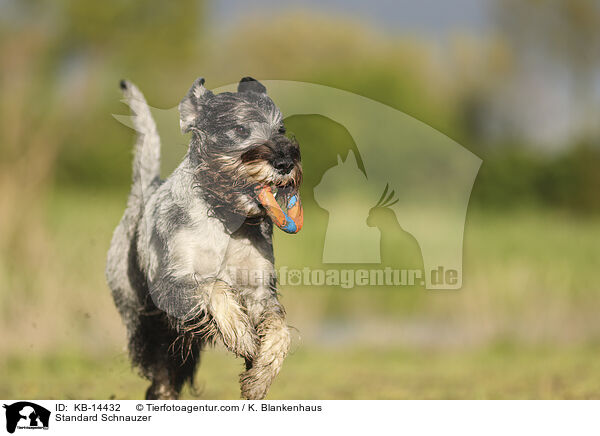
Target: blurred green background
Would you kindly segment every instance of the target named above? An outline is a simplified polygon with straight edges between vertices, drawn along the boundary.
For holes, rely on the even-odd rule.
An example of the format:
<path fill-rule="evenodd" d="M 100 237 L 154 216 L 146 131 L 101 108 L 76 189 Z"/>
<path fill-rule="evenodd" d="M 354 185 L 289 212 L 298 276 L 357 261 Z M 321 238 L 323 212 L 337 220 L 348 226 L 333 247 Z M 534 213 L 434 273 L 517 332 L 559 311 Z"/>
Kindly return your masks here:
<path fill-rule="evenodd" d="M 206 76 L 209 89 L 236 82 L 243 76 L 311 82 L 343 89 L 385 103 L 439 130 L 484 159 L 469 203 L 464 242 L 464 287 L 459 291 L 428 291 L 420 287 L 389 288 L 282 287 L 281 292 L 294 333 L 293 349 L 268 398 L 600 398 L 600 293 L 595 279 L 600 263 L 600 68 L 600 8 L 595 0 L 470 0 L 407 2 L 259 2 L 251 6 L 242 2 L 109 0 L 105 2 L 0 0 L 0 398 L 141 398 L 146 385 L 128 365 L 124 331 L 104 279 L 104 256 L 128 195 L 134 132 L 110 116 L 127 113 L 116 84 L 123 77 L 136 82 L 152 107 L 168 109 L 176 105 L 197 76 Z M 307 225 L 323 234 L 328 214 L 315 203 L 311 191 L 336 158 L 355 146 L 344 127 L 318 116 L 294 116 L 285 122 L 301 143 L 305 170 L 304 199 Z M 239 398 L 237 378 L 243 363 L 219 349 L 205 352 L 196 388 L 185 393 L 188 398 Z M 303 256 L 321 243 L 301 234 L 293 238 L 276 233 L 276 257 L 278 265 L 302 265 Z M 163 136 L 165 175 L 185 152 L 186 138 L 178 134 L 177 119 L 168 120 Z M 384 240 L 381 257 L 391 261 L 404 255 Z M 384 226 L 398 223 L 383 215 Z"/>

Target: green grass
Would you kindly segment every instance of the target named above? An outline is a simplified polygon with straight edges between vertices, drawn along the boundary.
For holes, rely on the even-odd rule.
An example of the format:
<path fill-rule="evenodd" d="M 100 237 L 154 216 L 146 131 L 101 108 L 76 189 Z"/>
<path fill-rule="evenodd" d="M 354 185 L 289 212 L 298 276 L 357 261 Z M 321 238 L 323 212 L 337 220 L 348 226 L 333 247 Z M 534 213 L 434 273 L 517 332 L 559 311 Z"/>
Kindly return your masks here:
<path fill-rule="evenodd" d="M 486 350 L 463 352 L 433 352 L 401 350 L 328 350 L 312 348 L 299 350 L 288 357 L 281 373 L 272 386 L 268 399 L 583 399 L 600 398 L 600 347 L 560 349 L 497 346 Z M 129 366 L 125 355 L 110 355 L 98 360 L 75 352 L 54 355 L 13 357 L 6 360 L 0 367 L 3 382 L 0 386 L 0 398 L 63 399 L 141 399 L 147 385 Z M 185 390 L 183 399 L 239 399 L 237 376 L 242 368 L 242 361 L 222 351 L 209 349 L 204 355 L 201 367 L 197 374 L 196 391 Z"/>

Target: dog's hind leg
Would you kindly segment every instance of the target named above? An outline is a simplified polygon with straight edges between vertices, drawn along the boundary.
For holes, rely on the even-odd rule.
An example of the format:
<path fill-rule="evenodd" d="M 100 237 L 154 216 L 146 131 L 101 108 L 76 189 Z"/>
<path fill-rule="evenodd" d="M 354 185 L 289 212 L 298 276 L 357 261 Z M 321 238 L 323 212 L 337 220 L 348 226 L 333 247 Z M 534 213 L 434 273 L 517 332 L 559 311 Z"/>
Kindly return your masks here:
<path fill-rule="evenodd" d="M 193 390 L 194 387 L 194 374 L 200 360 L 200 351 L 201 347 L 200 342 L 196 341 L 189 345 L 190 349 L 182 350 L 172 345 L 163 358 L 160 366 L 156 366 L 152 378 L 152 383 L 146 393 L 146 399 L 178 399 L 184 384 L 189 383 Z M 181 344 L 180 346 L 188 347 L 187 345 Z"/>
<path fill-rule="evenodd" d="M 242 396 L 247 399 L 261 399 L 265 397 L 272 381 L 278 374 L 289 349 L 290 343 L 290 333 L 285 321 L 285 313 L 282 306 L 277 302 L 272 302 L 271 306 L 265 309 L 257 326 L 260 343 L 256 357 L 251 362 L 247 360 L 247 370 L 240 377 Z"/>
<path fill-rule="evenodd" d="M 182 342 L 183 337 L 174 329 L 170 325 L 169 321 L 164 313 L 152 315 L 140 315 L 137 325 L 130 338 L 130 348 L 134 364 L 139 367 L 144 376 L 150 380 L 151 384 L 146 393 L 146 399 L 177 399 L 183 386 L 187 382 L 193 385 L 194 373 L 200 359 L 201 344 L 198 340 Z"/>

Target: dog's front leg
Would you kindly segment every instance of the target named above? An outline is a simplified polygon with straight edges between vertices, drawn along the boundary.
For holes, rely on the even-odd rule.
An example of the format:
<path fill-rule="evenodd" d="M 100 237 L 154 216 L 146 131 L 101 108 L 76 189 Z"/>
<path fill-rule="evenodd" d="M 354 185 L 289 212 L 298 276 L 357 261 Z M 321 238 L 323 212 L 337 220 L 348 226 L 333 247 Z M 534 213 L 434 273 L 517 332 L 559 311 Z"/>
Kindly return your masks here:
<path fill-rule="evenodd" d="M 200 281 L 192 274 L 176 279 L 164 274 L 152 287 L 150 291 L 155 304 L 173 318 L 178 319 L 180 324 L 179 328 L 192 334 L 201 336 L 203 340 L 209 341 L 216 338 L 220 338 L 226 347 L 238 356 L 248 359 L 253 359 L 256 354 L 258 345 L 258 337 L 255 329 L 248 316 L 244 307 L 240 304 L 238 295 L 226 282 L 219 280 Z"/>
<path fill-rule="evenodd" d="M 243 357 L 248 361 L 254 359 L 256 354 L 259 340 L 256 330 L 252 324 L 245 309 L 240 303 L 238 294 L 226 283 L 220 280 L 207 284 L 203 290 L 207 297 L 206 309 L 211 318 L 207 327 L 209 336 L 215 334 L 219 336 L 227 348 L 238 356 Z"/>
<path fill-rule="evenodd" d="M 266 395 L 272 381 L 279 372 L 290 346 L 290 333 L 285 321 L 285 311 L 274 296 L 274 300 L 270 301 L 264 309 L 258 322 L 257 329 L 260 342 L 256 356 L 253 360 L 247 362 L 247 369 L 240 377 L 242 396 L 247 399 L 263 399 Z"/>

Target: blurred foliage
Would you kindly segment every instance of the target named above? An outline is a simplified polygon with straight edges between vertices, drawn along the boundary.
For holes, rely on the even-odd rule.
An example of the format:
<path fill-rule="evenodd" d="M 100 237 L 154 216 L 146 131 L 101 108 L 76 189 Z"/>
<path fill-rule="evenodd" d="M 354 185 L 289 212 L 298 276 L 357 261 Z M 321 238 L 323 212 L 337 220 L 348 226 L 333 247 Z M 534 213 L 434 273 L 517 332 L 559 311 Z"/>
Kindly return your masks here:
<path fill-rule="evenodd" d="M 517 6 L 509 0 L 498 1 L 498 20 L 510 38 L 476 43 L 463 36 L 450 43 L 450 54 L 455 64 L 451 69 L 441 68 L 430 43 L 415 38 L 382 36 L 363 23 L 333 16 L 296 12 L 265 22 L 257 18 L 246 20 L 216 40 L 208 40 L 203 1 L 193 0 L 176 3 L 132 0 L 85 3 L 74 0 L 9 2 L 12 16 L 1 21 L 4 103 L 13 113 L 2 120 L 14 127 L 36 118 L 37 114 L 52 114 L 37 131 L 46 138 L 46 143 L 37 145 L 34 139 L 5 137 L 0 151 L 4 161 L 14 167 L 14 152 L 30 148 L 45 161 L 46 170 L 38 172 L 42 184 L 83 185 L 91 189 L 126 189 L 130 175 L 130 154 L 133 131 L 116 123 L 110 114 L 127 112 L 119 102 L 118 80 L 124 76 L 138 83 L 152 106 L 173 108 L 196 76 L 206 76 L 210 88 L 238 81 L 241 75 L 312 82 L 348 90 L 382 102 L 414 116 L 454 138 L 485 160 L 474 190 L 473 205 L 511 207 L 530 202 L 577 211 L 598 211 L 598 178 L 593 170 L 600 162 L 594 138 L 588 138 L 558 154 L 544 154 L 517 140 L 489 145 L 484 124 L 488 108 L 486 100 L 507 77 L 520 56 L 513 38 L 543 42 L 579 71 L 592 64 L 585 52 L 573 53 L 569 45 L 581 40 L 597 40 L 592 21 L 597 18 L 586 0 L 556 5 L 555 9 L 544 2 L 543 10 L 549 17 L 533 30 L 520 36 L 518 16 L 509 12 L 518 9 L 526 15 L 536 10 L 535 2 Z M 335 123 L 310 118 L 293 122 L 297 136 L 305 131 L 314 138 L 324 138 L 333 157 L 340 151 L 354 148 L 351 139 L 334 133 Z M 560 32 L 571 37 L 563 46 L 544 39 L 544 35 Z M 319 161 L 306 147 L 306 163 Z M 559 21 L 551 12 L 566 8 Z"/>
<path fill-rule="evenodd" d="M 558 153 L 546 154 L 513 144 L 504 146 L 500 149 L 487 152 L 484 156 L 484 161 L 473 190 L 471 200 L 472 204 L 484 207 L 501 208 L 530 206 L 556 208 L 578 212 L 600 212 L 600 174 L 598 170 L 600 163 L 600 148 L 594 144 L 580 143 Z"/>
<path fill-rule="evenodd" d="M 494 16 L 498 29 L 511 48 L 516 64 L 515 72 L 522 72 L 532 68 L 551 70 L 564 76 L 573 98 L 567 113 L 571 119 L 574 141 L 588 141 L 593 138 L 597 145 L 599 138 L 598 121 L 599 113 L 596 89 L 600 64 L 598 56 L 600 49 L 600 3 L 596 0 L 498 0 L 493 3 Z M 582 203 L 578 207 L 585 207 Z"/>

